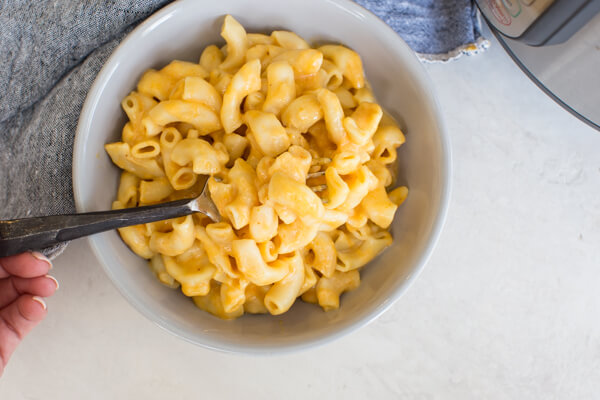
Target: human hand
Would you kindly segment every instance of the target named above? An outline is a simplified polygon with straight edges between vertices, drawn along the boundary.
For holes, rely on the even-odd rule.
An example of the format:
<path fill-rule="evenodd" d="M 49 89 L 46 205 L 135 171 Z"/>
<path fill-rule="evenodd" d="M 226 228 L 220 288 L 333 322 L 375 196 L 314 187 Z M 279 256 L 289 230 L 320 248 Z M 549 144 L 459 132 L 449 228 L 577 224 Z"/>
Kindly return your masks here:
<path fill-rule="evenodd" d="M 40 253 L 25 253 L 0 259 L 0 377 L 13 352 L 26 334 L 46 316 L 46 305 L 42 297 L 51 296 L 59 286 L 57 280 L 47 274 L 52 264 Z"/>

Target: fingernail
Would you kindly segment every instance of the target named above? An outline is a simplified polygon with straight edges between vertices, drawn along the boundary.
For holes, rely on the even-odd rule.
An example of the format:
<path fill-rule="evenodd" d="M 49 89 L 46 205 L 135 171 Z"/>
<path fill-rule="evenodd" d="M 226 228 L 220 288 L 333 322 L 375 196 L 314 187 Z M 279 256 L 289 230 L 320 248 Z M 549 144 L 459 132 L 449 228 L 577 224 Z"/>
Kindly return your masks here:
<path fill-rule="evenodd" d="M 33 296 L 32 299 L 40 304 L 44 309 L 45 311 L 47 308 L 47 306 L 43 298 L 42 298 L 38 296 Z"/>
<path fill-rule="evenodd" d="M 49 269 L 52 269 L 53 266 L 51 261 L 43 254 L 37 251 L 34 251 L 30 253 L 33 257 L 41 261 L 47 262 L 49 265 Z"/>
<path fill-rule="evenodd" d="M 54 282 L 56 286 L 56 290 L 58 290 L 60 285 L 59 284 L 59 283 L 56 278 L 50 275 L 46 275 L 44 276 L 50 279 Z"/>

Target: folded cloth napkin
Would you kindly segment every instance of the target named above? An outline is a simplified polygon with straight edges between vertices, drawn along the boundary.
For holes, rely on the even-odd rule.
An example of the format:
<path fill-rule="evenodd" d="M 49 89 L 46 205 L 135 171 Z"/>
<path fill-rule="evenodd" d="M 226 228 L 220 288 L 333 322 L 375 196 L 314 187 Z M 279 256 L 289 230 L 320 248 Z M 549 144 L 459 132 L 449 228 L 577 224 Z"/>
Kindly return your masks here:
<path fill-rule="evenodd" d="M 371 11 L 394 29 L 409 45 L 417 54 L 422 61 L 445 61 L 456 58 L 463 54 L 476 54 L 489 46 L 489 42 L 481 36 L 481 32 L 478 11 L 472 0 L 354 0 L 359 4 Z"/>
<path fill-rule="evenodd" d="M 74 212 L 71 176 L 72 148 L 76 125 L 83 102 L 96 75 L 115 47 L 132 28 L 169 1 L 163 0 L 88 0 L 59 2 L 52 0 L 6 0 L 0 3 L 0 79 L 0 220 Z M 360 4 L 372 10 L 394 28 L 426 60 L 441 60 L 481 48 L 482 42 L 474 7 L 470 0 L 357 0 Z M 57 256 L 64 248 L 64 244 L 44 251 L 49 256 Z"/>

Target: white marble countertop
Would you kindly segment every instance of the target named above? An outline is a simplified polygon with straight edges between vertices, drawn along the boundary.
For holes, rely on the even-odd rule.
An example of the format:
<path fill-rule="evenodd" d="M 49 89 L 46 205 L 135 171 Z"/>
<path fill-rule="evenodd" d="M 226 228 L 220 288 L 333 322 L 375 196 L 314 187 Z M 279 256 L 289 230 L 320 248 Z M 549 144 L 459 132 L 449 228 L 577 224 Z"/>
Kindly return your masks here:
<path fill-rule="evenodd" d="M 285 356 L 255 357 L 222 354 L 192 346 L 155 326 L 131 307 L 108 280 L 84 239 L 74 242 L 55 262 L 53 273 L 61 283 L 60 290 L 48 302 L 49 316 L 18 348 L 0 381 L 0 399 L 214 399 L 255 398 L 434 399 L 588 399 L 597 398 L 600 387 L 600 142 L 600 133 L 580 122 L 542 93 L 514 64 L 495 41 L 487 53 L 447 64 L 426 66 L 437 91 L 450 134 L 454 159 L 453 196 L 446 225 L 435 252 L 422 275 L 403 298 L 377 321 L 333 343 L 315 349 Z"/>

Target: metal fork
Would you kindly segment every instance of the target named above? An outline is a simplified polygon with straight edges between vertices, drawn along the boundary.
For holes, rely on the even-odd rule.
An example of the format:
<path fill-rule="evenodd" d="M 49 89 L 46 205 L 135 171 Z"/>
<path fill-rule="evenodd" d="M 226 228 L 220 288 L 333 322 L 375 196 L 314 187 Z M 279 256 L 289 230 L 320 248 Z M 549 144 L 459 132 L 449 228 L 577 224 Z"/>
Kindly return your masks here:
<path fill-rule="evenodd" d="M 188 215 L 197 212 L 204 214 L 216 222 L 220 221 L 220 215 L 209 194 L 206 179 L 202 192 L 198 197 L 191 199 L 183 199 L 154 205 L 116 210 L 63 215 L 47 216 L 0 221 L 0 257 L 13 255 L 30 250 L 37 250 L 82 237 L 118 228 L 146 223 Z"/>

